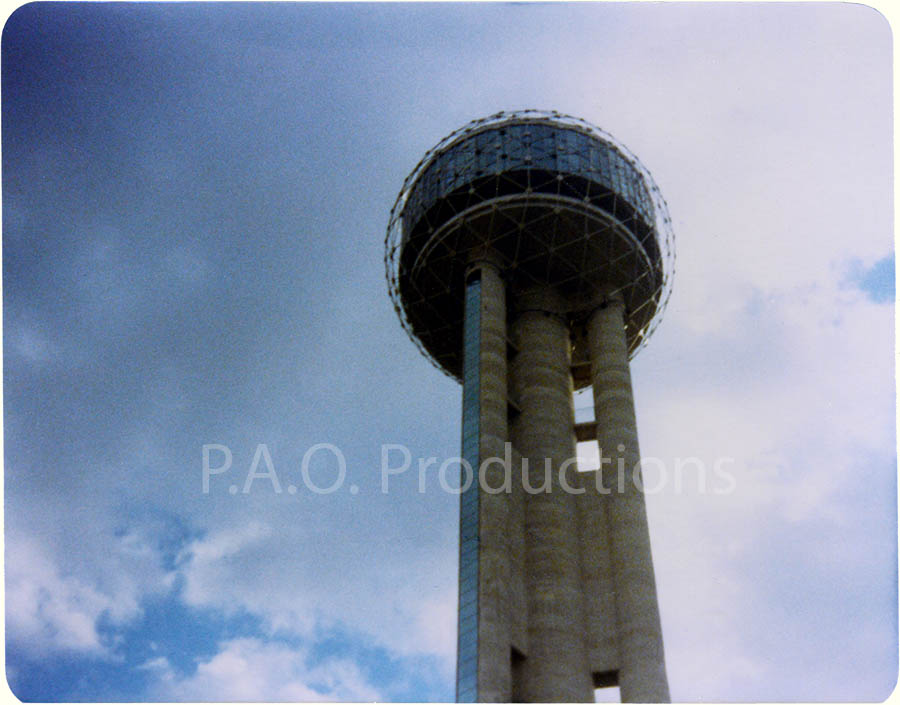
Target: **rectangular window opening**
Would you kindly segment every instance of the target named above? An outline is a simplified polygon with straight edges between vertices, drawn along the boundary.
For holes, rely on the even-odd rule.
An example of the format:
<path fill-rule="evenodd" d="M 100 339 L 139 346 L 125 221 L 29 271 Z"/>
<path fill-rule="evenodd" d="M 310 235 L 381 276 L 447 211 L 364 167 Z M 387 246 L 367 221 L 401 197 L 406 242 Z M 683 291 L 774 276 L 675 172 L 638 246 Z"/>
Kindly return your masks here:
<path fill-rule="evenodd" d="M 594 703 L 617 703 L 621 702 L 621 695 L 618 683 L 618 671 L 614 671 L 596 672 L 592 673 L 594 689 Z"/>
<path fill-rule="evenodd" d="M 524 663 L 527 658 L 517 649 L 511 646 L 510 653 L 511 679 L 512 681 L 512 701 L 517 703 L 524 701 L 522 690 L 522 683 Z"/>
<path fill-rule="evenodd" d="M 611 686 L 604 688 L 599 688 L 594 690 L 594 703 L 621 703 L 621 698 L 619 686 Z"/>

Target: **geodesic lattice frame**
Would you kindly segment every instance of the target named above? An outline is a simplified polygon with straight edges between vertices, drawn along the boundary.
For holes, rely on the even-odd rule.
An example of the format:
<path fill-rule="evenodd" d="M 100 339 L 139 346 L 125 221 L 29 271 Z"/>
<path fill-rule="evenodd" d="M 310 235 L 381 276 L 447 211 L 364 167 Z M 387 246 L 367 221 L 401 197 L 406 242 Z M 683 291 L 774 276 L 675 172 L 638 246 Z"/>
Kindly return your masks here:
<path fill-rule="evenodd" d="M 624 146 L 600 128 L 578 118 L 552 111 L 522 110 L 477 119 L 448 135 L 427 152 L 407 177 L 391 212 L 385 243 L 385 268 L 390 296 L 404 329 L 424 356 L 445 374 L 459 381 L 459 333 L 462 310 L 460 294 L 469 251 L 488 247 L 501 258 L 505 276 L 524 285 L 544 283 L 567 289 L 573 304 L 570 319 L 574 322 L 593 305 L 597 282 L 603 281 L 623 297 L 630 358 L 646 343 L 660 320 L 671 293 L 675 257 L 674 236 L 666 202 L 647 168 Z"/>

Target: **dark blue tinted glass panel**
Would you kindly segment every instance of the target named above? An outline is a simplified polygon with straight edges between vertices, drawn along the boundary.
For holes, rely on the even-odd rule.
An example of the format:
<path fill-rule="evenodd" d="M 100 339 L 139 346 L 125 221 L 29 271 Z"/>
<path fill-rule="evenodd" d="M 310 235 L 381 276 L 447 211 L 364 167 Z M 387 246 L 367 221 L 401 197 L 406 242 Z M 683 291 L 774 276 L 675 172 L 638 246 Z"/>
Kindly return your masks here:
<path fill-rule="evenodd" d="M 570 127 L 537 123 L 524 123 L 489 128 L 465 138 L 434 159 L 420 175 L 404 209 L 404 220 L 409 227 L 418 222 L 427 210 L 438 201 L 466 184 L 488 175 L 529 168 L 575 175 L 591 180 L 619 194 L 635 207 L 648 223 L 655 221 L 652 201 L 640 174 L 617 150 L 600 139 Z"/>
<path fill-rule="evenodd" d="M 457 702 L 477 702 L 478 600 L 478 530 L 479 522 L 478 483 L 474 480 L 460 496 L 460 541 L 457 694 Z M 479 458 L 480 408 L 480 278 L 467 283 L 465 302 L 463 344 L 463 380 L 462 457 L 477 474 Z M 497 159 L 497 148 L 487 139 L 479 140 L 480 148 L 491 151 L 493 159 Z M 480 153 L 476 159 L 482 167 L 487 167 L 489 159 Z"/>

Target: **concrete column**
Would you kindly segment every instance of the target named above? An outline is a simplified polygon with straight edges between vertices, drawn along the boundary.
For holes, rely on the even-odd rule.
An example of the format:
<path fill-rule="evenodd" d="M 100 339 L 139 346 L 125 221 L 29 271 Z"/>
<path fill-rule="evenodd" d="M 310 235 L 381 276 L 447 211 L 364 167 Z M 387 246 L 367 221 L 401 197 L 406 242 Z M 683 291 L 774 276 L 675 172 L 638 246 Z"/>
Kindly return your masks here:
<path fill-rule="evenodd" d="M 615 591 L 616 626 L 620 664 L 618 679 L 622 702 L 669 702 L 669 697 L 649 535 L 643 492 L 632 481 L 632 473 L 640 458 L 623 315 L 623 304 L 620 298 L 612 298 L 593 313 L 587 325 L 598 439 L 601 455 L 611 459 L 604 472 L 605 486 L 614 489 L 605 499 L 608 512 L 608 532 L 612 579 Z M 618 492 L 618 458 L 623 458 L 625 471 L 624 492 Z"/>
<path fill-rule="evenodd" d="M 604 479 L 596 471 L 579 473 L 579 479 L 585 492 L 577 496 L 581 545 L 581 566 L 585 606 L 586 638 L 591 672 L 596 675 L 595 683 L 615 684 L 620 662 L 616 634 L 615 595 L 610 566 L 607 501 L 610 495 L 601 493 L 610 485 L 609 479 L 603 484 L 597 484 Z"/>
<path fill-rule="evenodd" d="M 525 537 L 525 579 L 528 605 L 527 652 L 516 670 L 515 696 L 525 702 L 593 702 L 593 691 L 585 644 L 576 498 L 560 486 L 559 466 L 576 456 L 574 430 L 569 331 L 559 312 L 563 308 L 551 290 L 540 290 L 516 295 L 517 317 L 512 325 L 513 339 L 519 349 L 511 364 L 511 382 L 520 410 L 511 425 L 512 440 L 529 464 L 529 486 L 533 489 L 543 487 L 545 478 L 545 460 L 549 461 L 549 493 L 525 494 L 524 499 Z M 577 487 L 576 468 L 571 464 L 566 476 L 570 486 Z M 522 482 L 521 471 L 516 473 L 516 482 Z"/>
<path fill-rule="evenodd" d="M 494 494 L 479 489 L 478 701 L 483 702 L 509 702 L 512 690 L 510 652 L 510 603 L 507 597 L 507 581 L 511 573 L 508 526 L 508 492 Z M 489 458 L 504 458 L 505 444 L 508 440 L 507 389 L 506 299 L 505 284 L 496 267 L 487 259 L 473 265 L 480 270 L 481 284 L 480 373 L 480 464 Z M 503 487 L 505 470 L 498 462 L 486 466 L 485 485 L 491 488 Z"/>

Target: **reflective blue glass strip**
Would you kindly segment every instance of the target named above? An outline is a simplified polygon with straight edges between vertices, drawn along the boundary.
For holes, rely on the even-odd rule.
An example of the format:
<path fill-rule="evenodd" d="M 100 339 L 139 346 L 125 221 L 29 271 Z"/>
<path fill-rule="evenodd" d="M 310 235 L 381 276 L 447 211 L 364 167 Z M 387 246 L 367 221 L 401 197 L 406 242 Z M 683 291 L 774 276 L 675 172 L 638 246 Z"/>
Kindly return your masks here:
<path fill-rule="evenodd" d="M 653 222 L 653 205 L 642 176 L 617 150 L 599 138 L 565 126 L 534 123 L 521 123 L 502 126 L 477 133 L 461 141 L 450 150 L 437 156 L 420 176 L 405 208 L 405 217 L 409 223 L 414 223 L 438 200 L 463 185 L 486 175 L 521 169 L 534 168 L 577 175 L 607 187 L 628 200 L 649 223 Z"/>
<path fill-rule="evenodd" d="M 474 471 L 468 488 L 461 493 L 460 512 L 459 605 L 456 702 L 477 702 L 478 630 L 478 545 L 479 511 L 477 474 L 479 458 L 480 392 L 480 279 L 475 279 L 466 285 L 463 343 L 463 379 L 462 456 Z M 470 478 L 463 468 L 461 481 L 464 485 Z"/>

